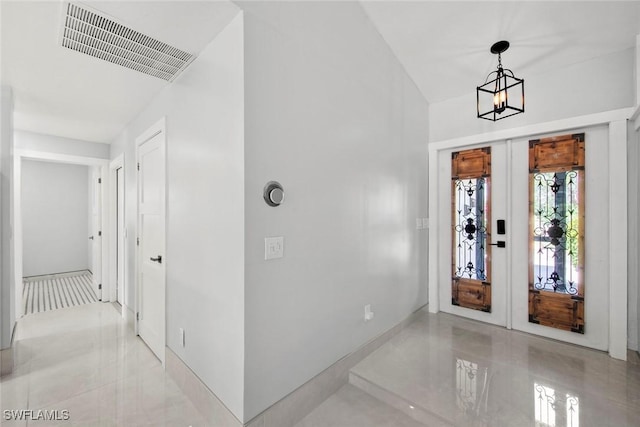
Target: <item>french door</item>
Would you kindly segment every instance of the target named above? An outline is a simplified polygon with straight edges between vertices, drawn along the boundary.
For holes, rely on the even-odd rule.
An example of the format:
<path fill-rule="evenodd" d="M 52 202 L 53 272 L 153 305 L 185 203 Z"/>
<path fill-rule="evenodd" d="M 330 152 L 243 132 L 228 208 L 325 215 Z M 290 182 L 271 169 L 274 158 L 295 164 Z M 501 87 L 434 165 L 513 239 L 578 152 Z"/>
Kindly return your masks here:
<path fill-rule="evenodd" d="M 492 186 L 491 177 L 491 147 L 452 152 L 452 213 L 452 291 L 451 304 L 458 306 L 487 312 L 491 312 L 491 201 Z"/>
<path fill-rule="evenodd" d="M 579 134 L 553 135 L 543 138 L 527 138 L 438 151 L 438 206 L 437 210 L 438 244 L 438 297 L 440 310 L 473 319 L 602 350 L 608 349 L 609 295 L 607 258 L 609 251 L 606 229 L 609 219 L 607 186 L 608 166 L 602 159 L 608 156 L 606 128 L 595 128 Z"/>
<path fill-rule="evenodd" d="M 442 232 L 439 251 L 440 255 L 440 306 L 443 311 L 503 326 L 507 325 L 507 301 L 505 297 L 507 290 L 506 265 L 507 261 L 505 248 L 497 246 L 497 220 L 506 218 L 507 191 L 506 146 L 503 142 L 479 147 L 465 147 L 459 150 L 440 151 L 439 156 L 439 220 L 438 229 Z"/>

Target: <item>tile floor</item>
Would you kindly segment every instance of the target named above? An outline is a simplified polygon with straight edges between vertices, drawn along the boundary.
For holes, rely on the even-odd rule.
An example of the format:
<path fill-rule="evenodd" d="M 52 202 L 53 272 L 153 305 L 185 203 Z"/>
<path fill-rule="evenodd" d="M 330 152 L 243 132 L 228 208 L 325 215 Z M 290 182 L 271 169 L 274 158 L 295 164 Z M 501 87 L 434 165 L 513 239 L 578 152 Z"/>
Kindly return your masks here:
<path fill-rule="evenodd" d="M 16 334 L 16 366 L 13 373 L 0 379 L 0 424 L 8 426 L 156 426 L 206 426 L 205 421 L 189 400 L 165 373 L 160 363 L 140 339 L 127 327 L 114 306 L 108 303 L 94 303 L 30 315 L 22 318 L 19 322 Z M 28 421 L 6 421 L 4 412 L 6 410 L 20 409 L 69 411 L 69 420 L 55 422 L 38 420 Z M 59 418 L 63 418 L 63 412 L 58 412 Z"/>
<path fill-rule="evenodd" d="M 437 315 L 421 312 L 417 320 L 353 368 L 350 374 L 350 382 L 298 423 L 296 427 L 423 426 L 510 426 L 606 427 L 640 426 L 640 367 L 637 354 L 633 352 L 630 362 L 614 360 L 604 353 L 466 320 L 442 313 Z"/>
<path fill-rule="evenodd" d="M 423 311 L 417 320 L 352 369 L 349 382 L 296 425 L 296 427 L 346 427 L 483 426 L 546 426 L 571 427 L 640 426 L 640 363 L 636 355 L 628 362 L 615 361 L 603 353 L 474 322 L 443 314 L 433 315 Z M 69 410 L 70 420 L 57 422 L 4 420 L 4 411 L 0 420 L 1 426 L 207 426 L 206 422 L 148 349 L 125 325 L 112 304 L 96 303 L 27 316 L 18 323 L 16 349 L 17 366 L 14 372 L 0 381 L 0 405 L 2 409 Z"/>

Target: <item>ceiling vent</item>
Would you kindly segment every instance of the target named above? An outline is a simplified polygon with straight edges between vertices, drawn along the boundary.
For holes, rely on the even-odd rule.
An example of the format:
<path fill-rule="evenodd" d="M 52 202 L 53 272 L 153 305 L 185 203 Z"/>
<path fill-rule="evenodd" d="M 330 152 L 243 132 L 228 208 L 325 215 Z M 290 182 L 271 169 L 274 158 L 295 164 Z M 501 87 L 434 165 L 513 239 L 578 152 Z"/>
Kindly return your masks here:
<path fill-rule="evenodd" d="M 88 55 L 120 65 L 170 82 L 191 63 L 195 56 L 116 22 L 84 7 L 69 3 L 66 7 L 63 32 L 61 39 L 62 46 Z"/>

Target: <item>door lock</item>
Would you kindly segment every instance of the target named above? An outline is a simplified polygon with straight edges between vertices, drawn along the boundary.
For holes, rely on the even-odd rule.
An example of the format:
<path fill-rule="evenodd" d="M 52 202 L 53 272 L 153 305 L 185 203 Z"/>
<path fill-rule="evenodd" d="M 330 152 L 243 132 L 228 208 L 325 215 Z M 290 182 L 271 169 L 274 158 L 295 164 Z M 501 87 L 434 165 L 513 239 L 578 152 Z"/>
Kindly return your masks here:
<path fill-rule="evenodd" d="M 94 236 L 92 235 L 91 237 L 90 235 L 88 239 L 90 240 L 94 240 Z"/>
<path fill-rule="evenodd" d="M 506 242 L 504 241 L 499 241 L 496 243 L 491 243 L 490 245 L 499 247 L 500 248 L 505 248 L 506 246 Z"/>
<path fill-rule="evenodd" d="M 149 259 L 154 262 L 162 263 L 162 256 L 160 255 L 159 254 L 156 258 L 152 257 Z"/>

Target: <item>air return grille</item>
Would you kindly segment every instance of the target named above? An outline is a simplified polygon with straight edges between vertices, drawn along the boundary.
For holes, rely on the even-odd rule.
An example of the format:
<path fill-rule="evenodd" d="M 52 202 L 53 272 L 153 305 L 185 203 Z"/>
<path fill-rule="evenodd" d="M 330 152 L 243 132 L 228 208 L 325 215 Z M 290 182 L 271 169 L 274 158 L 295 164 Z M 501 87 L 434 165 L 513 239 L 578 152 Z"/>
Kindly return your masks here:
<path fill-rule="evenodd" d="M 185 69 L 195 56 L 113 21 L 85 8 L 69 3 L 66 9 L 65 21 L 62 38 L 62 46 L 110 62 L 169 81 L 173 80 L 179 73 Z"/>

